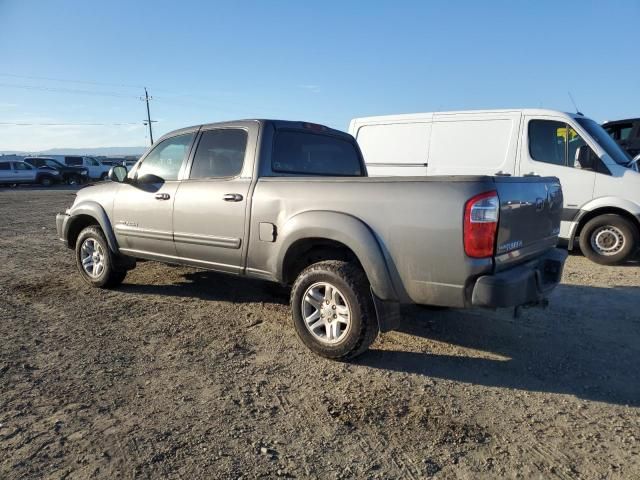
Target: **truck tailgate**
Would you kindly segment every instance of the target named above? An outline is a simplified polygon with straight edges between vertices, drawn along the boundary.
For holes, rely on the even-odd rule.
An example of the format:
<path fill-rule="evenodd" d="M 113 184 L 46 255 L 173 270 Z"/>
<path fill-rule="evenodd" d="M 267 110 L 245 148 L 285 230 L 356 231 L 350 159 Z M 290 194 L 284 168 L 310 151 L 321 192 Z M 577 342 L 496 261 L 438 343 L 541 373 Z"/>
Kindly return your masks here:
<path fill-rule="evenodd" d="M 500 203 L 499 223 L 496 244 L 495 270 L 499 271 L 516 264 L 521 263 L 555 246 L 558 240 L 563 202 L 562 192 L 560 181 L 555 177 L 494 177 Z"/>

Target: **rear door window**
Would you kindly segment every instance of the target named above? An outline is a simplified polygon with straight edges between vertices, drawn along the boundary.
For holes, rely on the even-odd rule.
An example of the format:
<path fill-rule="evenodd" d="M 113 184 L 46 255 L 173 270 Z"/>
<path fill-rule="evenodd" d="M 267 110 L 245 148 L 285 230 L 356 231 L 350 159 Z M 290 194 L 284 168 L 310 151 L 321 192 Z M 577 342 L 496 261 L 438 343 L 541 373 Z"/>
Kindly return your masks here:
<path fill-rule="evenodd" d="M 190 179 L 203 178 L 233 177 L 239 175 L 243 166 L 247 142 L 247 131 L 240 129 L 218 129 L 203 131 L 196 150 L 190 175 Z"/>
<path fill-rule="evenodd" d="M 8 162 L 3 162 L 5 163 L 0 163 L 0 170 L 11 170 L 10 165 Z"/>
<path fill-rule="evenodd" d="M 276 135 L 274 143 L 272 159 L 272 168 L 274 172 L 304 175 L 345 176 L 362 176 L 363 172 L 359 153 L 353 143 L 339 137 L 293 130 L 280 130 Z"/>

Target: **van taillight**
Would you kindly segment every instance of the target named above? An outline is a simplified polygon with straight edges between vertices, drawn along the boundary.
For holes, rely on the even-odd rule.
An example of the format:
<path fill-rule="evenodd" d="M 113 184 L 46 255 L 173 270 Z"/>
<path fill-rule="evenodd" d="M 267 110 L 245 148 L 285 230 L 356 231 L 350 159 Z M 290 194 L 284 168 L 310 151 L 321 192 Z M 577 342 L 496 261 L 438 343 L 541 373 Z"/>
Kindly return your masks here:
<path fill-rule="evenodd" d="M 464 221 L 464 248 L 467 256 L 475 258 L 484 258 L 493 256 L 499 216 L 499 199 L 496 191 L 492 191 L 477 195 L 468 200 L 465 206 Z"/>

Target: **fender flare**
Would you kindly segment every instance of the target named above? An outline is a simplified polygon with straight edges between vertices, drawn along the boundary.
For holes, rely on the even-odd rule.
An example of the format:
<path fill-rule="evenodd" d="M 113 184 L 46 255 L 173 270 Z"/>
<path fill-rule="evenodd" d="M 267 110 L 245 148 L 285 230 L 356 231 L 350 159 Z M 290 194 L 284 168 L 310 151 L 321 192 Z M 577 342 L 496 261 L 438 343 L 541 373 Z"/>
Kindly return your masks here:
<path fill-rule="evenodd" d="M 284 261 L 291 246 L 297 241 L 314 238 L 326 239 L 341 243 L 353 251 L 364 269 L 374 294 L 380 299 L 386 301 L 397 301 L 398 299 L 381 246 L 370 228 L 363 222 L 355 217 L 344 213 L 331 211 L 306 211 L 293 216 L 284 224 L 278 236 L 281 240 L 280 247 L 276 254 L 272 258 L 275 263 L 274 270 L 279 281 L 284 280 Z"/>
<path fill-rule="evenodd" d="M 64 237 L 68 239 L 68 232 L 80 215 L 88 215 L 96 220 L 104 233 L 110 248 L 114 253 L 119 253 L 119 247 L 110 221 L 103 207 L 98 203 L 94 201 L 84 201 L 72 207 L 69 211 L 69 219 L 65 226 Z"/>
<path fill-rule="evenodd" d="M 623 211 L 631 216 L 636 218 L 640 225 L 640 205 L 632 201 L 623 198 L 612 196 L 606 196 L 593 199 L 582 206 L 573 221 L 569 234 L 569 242 L 568 246 L 569 250 L 573 249 L 578 231 L 578 229 L 585 216 L 596 210 L 603 209 L 615 209 Z"/>

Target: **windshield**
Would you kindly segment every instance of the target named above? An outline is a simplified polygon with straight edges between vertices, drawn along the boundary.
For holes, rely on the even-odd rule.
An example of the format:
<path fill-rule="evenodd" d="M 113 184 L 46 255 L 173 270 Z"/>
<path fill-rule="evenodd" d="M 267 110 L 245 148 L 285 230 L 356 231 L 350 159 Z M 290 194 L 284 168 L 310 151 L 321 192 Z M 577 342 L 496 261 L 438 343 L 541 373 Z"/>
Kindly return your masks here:
<path fill-rule="evenodd" d="M 621 165 L 628 166 L 632 160 L 631 156 L 622 149 L 601 126 L 591 119 L 585 118 L 576 118 L 577 122 L 583 127 L 606 153 L 617 163 Z"/>
<path fill-rule="evenodd" d="M 51 159 L 46 159 L 48 160 L 45 160 L 46 165 L 55 168 L 59 168 L 64 166 L 60 163 L 56 161 Z"/>

